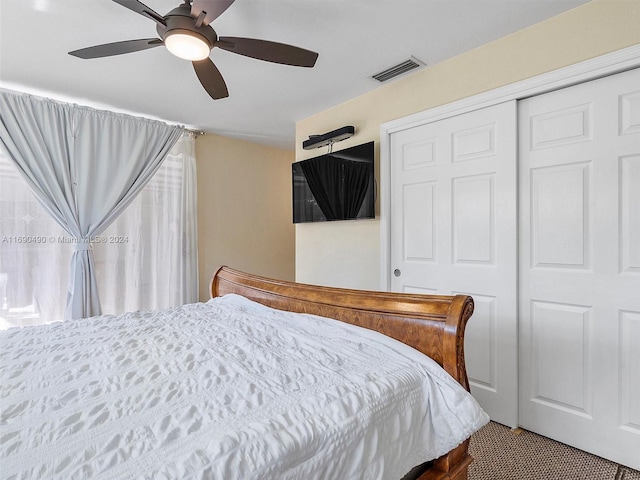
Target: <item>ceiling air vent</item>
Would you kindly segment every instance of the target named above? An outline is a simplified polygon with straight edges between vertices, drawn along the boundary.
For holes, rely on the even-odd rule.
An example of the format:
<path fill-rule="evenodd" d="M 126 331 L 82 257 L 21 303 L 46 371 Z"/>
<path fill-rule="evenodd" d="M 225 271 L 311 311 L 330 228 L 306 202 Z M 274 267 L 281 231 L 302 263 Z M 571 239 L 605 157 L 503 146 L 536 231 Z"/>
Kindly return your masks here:
<path fill-rule="evenodd" d="M 380 82 L 385 82 L 392 79 L 425 65 L 424 63 L 414 57 L 410 57 L 409 59 L 398 64 L 373 75 L 370 77 Z"/>

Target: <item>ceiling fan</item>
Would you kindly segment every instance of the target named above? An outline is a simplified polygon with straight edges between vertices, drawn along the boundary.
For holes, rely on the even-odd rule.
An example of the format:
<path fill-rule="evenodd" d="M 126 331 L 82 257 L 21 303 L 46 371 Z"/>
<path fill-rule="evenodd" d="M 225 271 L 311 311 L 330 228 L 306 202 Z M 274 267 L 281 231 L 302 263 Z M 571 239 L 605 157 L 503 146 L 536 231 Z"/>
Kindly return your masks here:
<path fill-rule="evenodd" d="M 228 97 L 227 86 L 219 70 L 209 58 L 210 51 L 215 47 L 234 53 L 261 60 L 288 65 L 306 67 L 314 67 L 318 53 L 290 45 L 263 40 L 239 37 L 218 37 L 210 23 L 221 15 L 236 0 L 187 0 L 163 16 L 137 0 L 112 0 L 117 3 L 156 22 L 156 28 L 159 38 L 138 39 L 98 45 L 69 52 L 73 56 L 84 59 L 98 58 L 123 54 L 144 50 L 163 45 L 174 55 L 187 60 L 191 60 L 196 74 L 203 87 L 214 100 Z"/>

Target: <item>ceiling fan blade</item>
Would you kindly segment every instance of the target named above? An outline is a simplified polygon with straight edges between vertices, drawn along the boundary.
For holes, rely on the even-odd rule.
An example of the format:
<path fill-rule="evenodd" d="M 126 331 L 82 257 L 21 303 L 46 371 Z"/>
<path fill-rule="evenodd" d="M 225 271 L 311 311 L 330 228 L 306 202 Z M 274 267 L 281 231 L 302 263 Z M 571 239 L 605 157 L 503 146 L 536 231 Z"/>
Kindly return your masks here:
<path fill-rule="evenodd" d="M 220 72 L 211 60 L 207 58 L 207 59 L 192 62 L 196 74 L 200 82 L 209 95 L 215 100 L 228 97 L 228 92 L 226 84 Z"/>
<path fill-rule="evenodd" d="M 221 15 L 227 8 L 233 4 L 235 0 L 193 0 L 191 11 L 191 16 L 197 19 L 202 12 L 207 12 L 202 23 L 206 26 Z"/>
<path fill-rule="evenodd" d="M 167 26 L 163 16 L 159 14 L 139 1 L 137 0 L 113 0 L 114 2 L 119 4 L 137 13 L 153 20 L 160 25 Z"/>
<path fill-rule="evenodd" d="M 225 50 L 242 55 L 261 60 L 288 65 L 306 67 L 313 67 L 318 57 L 318 53 L 290 45 L 270 41 L 238 37 L 220 37 L 218 42 L 214 45 Z"/>
<path fill-rule="evenodd" d="M 148 49 L 163 45 L 163 41 L 156 38 L 150 38 L 146 39 L 141 39 L 117 42 L 93 46 L 69 52 L 68 53 L 73 56 L 84 59 L 91 59 L 130 53 Z"/>

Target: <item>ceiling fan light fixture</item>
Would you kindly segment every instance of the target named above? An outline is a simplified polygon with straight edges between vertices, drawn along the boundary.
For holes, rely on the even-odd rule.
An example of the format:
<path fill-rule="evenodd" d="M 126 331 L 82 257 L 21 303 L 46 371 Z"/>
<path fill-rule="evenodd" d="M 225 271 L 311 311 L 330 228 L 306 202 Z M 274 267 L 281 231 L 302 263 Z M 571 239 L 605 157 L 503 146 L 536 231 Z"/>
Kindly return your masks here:
<path fill-rule="evenodd" d="M 209 55 L 211 49 L 210 45 L 204 37 L 188 30 L 175 30 L 167 33 L 164 39 L 164 43 L 167 49 L 174 55 L 185 60 L 198 61 L 206 59 Z"/>
<path fill-rule="evenodd" d="M 210 23 L 222 14 L 236 0 L 186 0 L 163 16 L 159 14 L 138 0 L 112 0 L 115 2 L 156 23 L 156 31 L 159 38 L 145 38 L 97 45 L 69 52 L 72 56 L 84 59 L 98 58 L 126 54 L 164 45 L 175 56 L 190 61 L 198 79 L 209 96 L 215 100 L 228 97 L 228 88 L 219 70 L 209 57 L 211 50 L 215 47 L 237 54 L 269 62 L 302 67 L 314 67 L 319 53 L 298 47 L 281 43 L 243 37 L 225 37 L 219 38 Z"/>

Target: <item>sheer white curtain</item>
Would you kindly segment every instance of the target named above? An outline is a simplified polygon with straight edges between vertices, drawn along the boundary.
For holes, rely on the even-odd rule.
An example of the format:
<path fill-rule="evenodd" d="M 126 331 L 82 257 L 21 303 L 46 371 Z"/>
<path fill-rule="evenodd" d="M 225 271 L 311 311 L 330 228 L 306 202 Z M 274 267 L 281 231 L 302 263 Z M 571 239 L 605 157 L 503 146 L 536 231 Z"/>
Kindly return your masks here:
<path fill-rule="evenodd" d="M 196 302 L 198 294 L 196 197 L 194 140 L 190 135 L 184 135 L 174 147 L 158 171 L 131 205 L 101 236 L 102 243 L 95 242 L 93 247 L 98 277 L 98 284 L 104 313 L 115 313 L 140 309 L 155 309 Z"/>
<path fill-rule="evenodd" d="M 165 161 L 137 197 L 106 231 L 99 235 L 93 245 L 97 282 L 104 313 L 118 313 L 129 310 L 162 308 L 196 301 L 198 288 L 195 171 L 194 138 L 184 134 L 174 146 Z M 68 235 L 41 206 L 4 152 L 0 148 L 0 307 L 0 327 L 46 323 L 63 319 L 69 272 L 69 259 L 75 248 Z"/>
<path fill-rule="evenodd" d="M 22 93 L 0 90 L 0 143 L 36 197 L 47 211 L 73 239 L 74 249 L 72 257 L 65 318 L 80 318 L 101 314 L 101 307 L 97 287 L 95 267 L 91 244 L 127 207 L 153 175 L 182 133 L 181 128 L 160 122 L 55 101 Z"/>
<path fill-rule="evenodd" d="M 44 210 L 12 163 L 0 149 L 0 330 L 15 325 L 19 326 L 43 323 L 63 319 L 64 315 L 69 273 L 69 260 L 73 252 L 74 244 L 62 241 L 68 237 L 68 233 Z"/>

